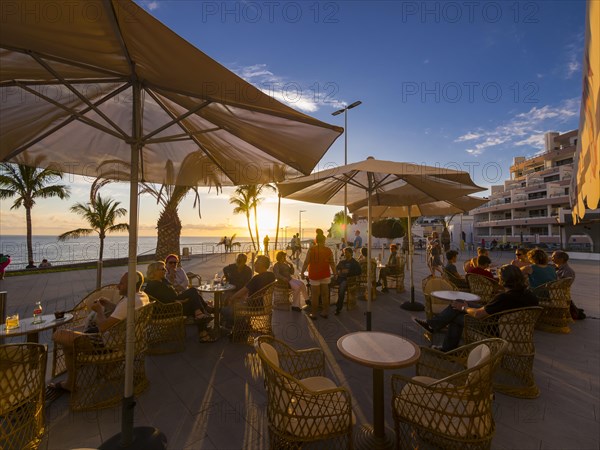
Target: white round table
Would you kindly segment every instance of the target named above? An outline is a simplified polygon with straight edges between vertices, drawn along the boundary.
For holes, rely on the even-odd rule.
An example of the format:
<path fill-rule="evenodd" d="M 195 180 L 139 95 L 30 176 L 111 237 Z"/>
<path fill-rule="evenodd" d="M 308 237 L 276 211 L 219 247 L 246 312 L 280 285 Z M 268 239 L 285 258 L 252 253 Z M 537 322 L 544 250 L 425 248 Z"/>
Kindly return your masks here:
<path fill-rule="evenodd" d="M 437 299 L 449 301 L 479 302 L 481 298 L 477 295 L 471 293 L 458 291 L 449 291 L 444 290 L 440 291 L 434 291 L 429 294 Z"/>
<path fill-rule="evenodd" d="M 338 349 L 345 358 L 373 369 L 373 427 L 363 426 L 357 436 L 357 448 L 373 449 L 390 448 L 393 444 L 393 439 L 387 439 L 385 432 L 384 407 L 384 381 L 383 370 L 388 369 L 398 369 L 414 364 L 420 358 L 420 348 L 408 339 L 389 333 L 366 331 L 359 331 L 342 336 L 337 342 Z"/>

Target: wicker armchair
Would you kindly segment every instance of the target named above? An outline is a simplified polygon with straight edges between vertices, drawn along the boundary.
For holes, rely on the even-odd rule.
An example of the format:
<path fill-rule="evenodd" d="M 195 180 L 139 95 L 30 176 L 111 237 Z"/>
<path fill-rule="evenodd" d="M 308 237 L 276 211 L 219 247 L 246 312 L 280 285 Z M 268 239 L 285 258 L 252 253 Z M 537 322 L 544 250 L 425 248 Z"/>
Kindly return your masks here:
<path fill-rule="evenodd" d="M 443 278 L 431 275 L 422 280 L 422 288 L 425 299 L 425 311 L 427 319 L 431 319 L 434 315 L 438 314 L 449 305 L 448 301 L 439 300 L 431 296 L 431 292 L 443 290 L 448 290 L 453 291 L 458 290 L 449 282 Z"/>
<path fill-rule="evenodd" d="M 387 275 L 386 277 L 388 288 L 395 287 L 398 294 L 405 291 L 404 283 L 405 279 L 405 259 L 403 255 L 398 255 L 399 264 L 400 262 L 398 271 Z"/>
<path fill-rule="evenodd" d="M 45 376 L 47 360 L 47 349 L 45 345 L 29 343 L 0 345 L 0 449 L 7 450 L 37 449 L 45 431 Z"/>
<path fill-rule="evenodd" d="M 410 378 L 396 374 L 392 375 L 392 407 L 395 424 L 397 449 L 422 448 L 424 443 L 445 449 L 489 449 L 496 429 L 492 413 L 493 390 L 491 382 L 493 373 L 506 349 L 507 343 L 501 339 L 495 338 L 464 346 L 447 353 L 421 347 L 421 356 L 417 365 L 417 376 Z"/>
<path fill-rule="evenodd" d="M 163 354 L 179 352 L 185 350 L 185 323 L 186 319 L 183 313 L 183 306 L 180 302 L 166 303 L 162 303 L 150 296 L 150 298 L 154 305 L 148 328 L 148 354 Z"/>
<path fill-rule="evenodd" d="M 296 351 L 281 341 L 268 336 L 260 336 L 255 339 L 254 346 L 262 364 L 268 401 L 267 409 L 270 449 L 298 449 L 309 443 L 310 448 L 339 449 L 353 449 L 352 435 L 354 420 L 351 395 L 346 388 L 339 387 L 331 380 L 325 377 L 325 360 L 323 350 L 316 348 Z"/>
<path fill-rule="evenodd" d="M 483 319 L 477 319 L 465 314 L 463 337 L 466 343 L 477 342 L 488 338 L 499 337 L 507 341 L 507 350 L 493 379 L 494 389 L 506 395 L 523 398 L 535 398 L 539 396 L 539 391 L 533 373 L 533 365 L 535 354 L 535 347 L 533 341 L 534 327 L 542 311 L 542 307 L 536 306 L 504 311 L 487 317 Z"/>
<path fill-rule="evenodd" d="M 55 327 L 53 331 L 61 329 L 70 329 L 83 331 L 87 318 L 91 311 L 91 307 L 95 300 L 103 296 L 116 304 L 119 300 L 120 296 L 117 284 L 109 284 L 93 291 L 85 297 L 69 312 L 73 314 L 73 320 L 67 323 Z M 61 346 L 53 345 L 52 375 L 53 379 L 66 371 L 66 365 L 63 350 Z"/>
<path fill-rule="evenodd" d="M 442 274 L 442 278 L 443 278 L 447 281 L 454 286 L 454 290 L 457 290 L 463 292 L 471 292 L 467 280 L 458 278 L 453 274 L 444 269 Z"/>
<path fill-rule="evenodd" d="M 360 262 L 361 269 L 361 273 L 358 279 L 358 297 L 363 300 L 367 300 L 367 264 L 365 260 Z M 370 266 L 372 287 L 371 285 L 371 294 L 372 300 L 376 300 L 377 294 L 376 286 L 377 280 L 376 273 L 377 265 L 376 261 L 372 260 Z"/>
<path fill-rule="evenodd" d="M 74 371 L 73 375 L 74 385 L 70 400 L 70 405 L 73 410 L 91 410 L 115 406 L 120 403 L 122 397 L 125 375 L 125 360 L 126 320 L 122 320 L 111 327 L 103 333 L 81 335 L 74 340 Z M 135 316 L 135 348 L 134 371 L 134 394 L 139 395 L 148 385 L 145 370 L 145 356 L 147 349 L 147 331 L 154 304 L 150 303 L 137 310 Z"/>
<path fill-rule="evenodd" d="M 254 337 L 262 335 L 273 335 L 272 328 L 272 298 L 275 282 L 274 282 L 250 296 L 243 302 L 237 302 L 233 304 L 234 322 L 231 337 L 232 342 L 240 342 L 252 345 L 254 341 Z"/>
<path fill-rule="evenodd" d="M 284 283 L 277 282 L 274 287 L 273 294 L 273 308 L 280 310 L 291 311 L 292 295 L 292 291 L 287 280 L 282 280 L 286 282 Z"/>
<path fill-rule="evenodd" d="M 538 287 L 533 290 L 534 294 L 538 297 L 539 305 L 543 307 L 543 311 L 537 323 L 536 328 L 544 331 L 563 334 L 570 333 L 570 325 L 573 321 L 570 312 L 570 304 L 571 300 L 570 289 L 573 280 L 571 277 L 562 279 L 547 283 Z"/>
<path fill-rule="evenodd" d="M 348 311 L 354 309 L 357 305 L 357 300 L 359 288 L 359 279 L 360 275 L 348 277 L 347 284 L 347 288 L 346 292 L 345 297 L 346 308 Z M 331 304 L 335 304 L 337 301 L 339 293 L 339 285 L 331 283 L 330 286 L 330 300 Z"/>
<path fill-rule="evenodd" d="M 482 305 L 488 304 L 495 295 L 503 290 L 499 283 L 485 276 L 476 274 L 468 273 L 466 277 L 471 293 L 479 296 L 481 300 L 478 302 Z"/>

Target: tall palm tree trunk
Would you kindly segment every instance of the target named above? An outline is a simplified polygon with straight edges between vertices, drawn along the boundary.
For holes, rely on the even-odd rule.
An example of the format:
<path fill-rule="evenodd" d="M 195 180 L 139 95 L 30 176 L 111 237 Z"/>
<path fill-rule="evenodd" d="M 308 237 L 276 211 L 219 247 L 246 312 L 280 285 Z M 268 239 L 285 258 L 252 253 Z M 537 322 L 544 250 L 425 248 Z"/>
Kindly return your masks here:
<path fill-rule="evenodd" d="M 275 244 L 275 250 L 277 250 L 280 225 L 280 218 L 281 198 L 281 194 L 279 194 L 278 196 L 278 200 L 277 219 L 276 231 Z"/>
<path fill-rule="evenodd" d="M 99 237 L 100 242 L 98 262 L 97 263 L 97 276 L 96 289 L 100 289 L 102 282 L 103 261 L 104 241 L 105 237 L 106 236 L 101 233 Z"/>
<path fill-rule="evenodd" d="M 180 234 L 182 227 L 180 219 L 179 220 L 177 209 L 172 207 L 166 207 L 161 214 L 157 223 L 158 232 L 157 233 L 157 237 L 156 260 L 163 260 L 171 253 L 179 255 L 180 249 Z"/>
<path fill-rule="evenodd" d="M 252 244 L 254 250 L 257 251 L 255 242 L 253 237 L 252 228 L 251 230 L 250 216 L 249 211 L 247 214 L 246 212 L 247 222 L 248 228 Z"/>
<path fill-rule="evenodd" d="M 32 224 L 31 211 L 31 207 L 26 207 L 26 221 L 27 243 L 27 247 L 28 261 L 33 261 L 33 255 L 32 232 Z"/>
<path fill-rule="evenodd" d="M 256 233 L 257 251 L 260 250 L 260 246 L 261 242 L 259 236 L 258 224 L 257 215 L 257 208 L 256 203 L 253 208 L 254 210 L 255 231 Z"/>

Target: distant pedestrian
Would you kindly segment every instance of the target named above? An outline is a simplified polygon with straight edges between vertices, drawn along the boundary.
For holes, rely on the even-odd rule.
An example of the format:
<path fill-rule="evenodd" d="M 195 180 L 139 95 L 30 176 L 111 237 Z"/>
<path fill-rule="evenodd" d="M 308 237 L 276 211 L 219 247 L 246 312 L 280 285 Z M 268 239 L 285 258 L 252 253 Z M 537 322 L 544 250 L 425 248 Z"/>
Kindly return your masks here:
<path fill-rule="evenodd" d="M 355 252 L 356 251 L 360 252 L 360 250 L 362 247 L 362 237 L 360 236 L 360 232 L 361 231 L 357 230 L 355 232 L 355 238 L 353 244 Z"/>
<path fill-rule="evenodd" d="M 264 254 L 267 255 L 268 255 L 269 251 L 269 244 L 270 240 L 268 235 L 265 235 L 263 242 Z"/>
<path fill-rule="evenodd" d="M 47 259 L 43 259 L 39 266 L 39 268 L 48 268 L 52 267 L 52 265 Z"/>
<path fill-rule="evenodd" d="M 5 271 L 6 267 L 10 264 L 11 260 L 9 255 L 0 254 L 0 280 L 4 279 Z"/>

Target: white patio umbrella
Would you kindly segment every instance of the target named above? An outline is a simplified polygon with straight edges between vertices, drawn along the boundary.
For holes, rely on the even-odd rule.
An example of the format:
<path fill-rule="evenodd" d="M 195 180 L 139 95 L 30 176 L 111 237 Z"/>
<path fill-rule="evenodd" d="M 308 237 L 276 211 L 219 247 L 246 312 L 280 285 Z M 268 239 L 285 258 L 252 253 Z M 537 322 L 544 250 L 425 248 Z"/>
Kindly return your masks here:
<path fill-rule="evenodd" d="M 101 176 L 130 182 L 130 210 L 127 356 L 121 443 L 126 447 L 133 443 L 133 322 L 137 239 L 138 185 L 139 180 L 160 183 L 164 181 L 167 166 L 172 173 L 182 173 L 180 164 L 196 154 L 211 161 L 197 168 L 207 183 L 217 176 L 221 185 L 254 184 L 280 180 L 291 174 L 308 174 L 343 130 L 319 121 L 280 103 L 226 69 L 159 22 L 130 0 L 85 0 L 52 4 L 52 16 L 44 17 L 39 2 L 14 1 L 2 16 L 0 29 L 0 161 L 27 163 L 42 154 L 46 165 L 70 173 L 92 177 Z M 178 183 L 187 186 L 192 181 L 180 176 Z"/>
<path fill-rule="evenodd" d="M 311 174 L 311 175 L 278 183 L 278 188 L 283 197 L 307 202 L 336 205 L 344 205 L 344 185 L 348 186 L 347 193 L 349 205 L 366 198 L 368 209 L 368 259 L 371 259 L 371 200 L 377 195 L 390 190 L 401 194 L 408 204 L 419 204 L 443 199 L 454 198 L 485 190 L 474 184 L 467 172 L 408 163 L 378 160 L 371 157 L 366 160 Z M 367 300 L 366 329 L 371 331 L 371 290 L 367 289 Z M 367 283 L 371 283 L 369 271 Z"/>
<path fill-rule="evenodd" d="M 400 189 L 373 195 L 371 201 L 371 220 L 389 217 L 407 217 L 408 221 L 409 259 L 410 283 L 410 301 L 406 302 L 401 305 L 404 309 L 413 310 L 421 310 L 423 306 L 415 301 L 414 287 L 413 254 L 414 248 L 411 229 L 412 225 L 411 219 L 420 216 L 431 216 L 448 215 L 467 212 L 488 202 L 489 200 L 470 196 L 463 196 L 452 199 L 434 201 L 417 205 L 404 205 L 405 201 Z M 367 200 L 362 200 L 348 206 L 351 213 L 364 217 L 368 215 Z"/>

